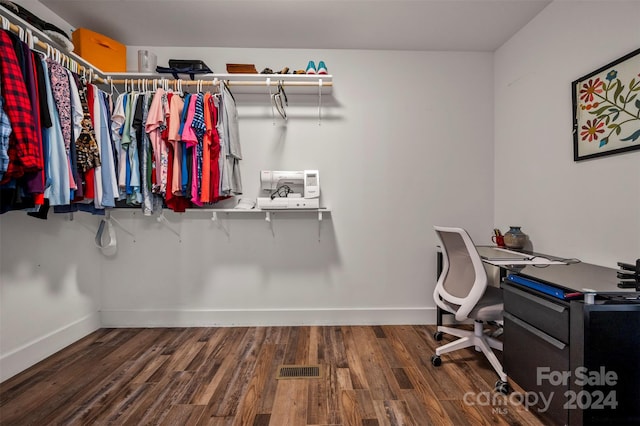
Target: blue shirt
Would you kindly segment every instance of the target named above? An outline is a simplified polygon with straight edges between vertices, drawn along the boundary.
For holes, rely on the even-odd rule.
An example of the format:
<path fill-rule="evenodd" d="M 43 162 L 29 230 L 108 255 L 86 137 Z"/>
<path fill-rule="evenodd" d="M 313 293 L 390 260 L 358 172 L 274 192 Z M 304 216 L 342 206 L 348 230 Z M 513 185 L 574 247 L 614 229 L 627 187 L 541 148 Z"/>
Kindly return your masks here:
<path fill-rule="evenodd" d="M 9 161 L 8 153 L 9 139 L 12 129 L 8 116 L 3 109 L 4 101 L 0 94 L 0 178 L 1 180 L 8 167 Z M 0 92 L 1 94 L 1 86 L 0 88 Z"/>

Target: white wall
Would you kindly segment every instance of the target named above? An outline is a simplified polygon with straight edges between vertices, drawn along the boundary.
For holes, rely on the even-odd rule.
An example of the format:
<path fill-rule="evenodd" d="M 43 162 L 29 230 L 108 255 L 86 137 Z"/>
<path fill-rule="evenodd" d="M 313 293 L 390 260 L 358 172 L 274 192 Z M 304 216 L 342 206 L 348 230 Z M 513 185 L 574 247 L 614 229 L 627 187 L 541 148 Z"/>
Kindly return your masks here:
<path fill-rule="evenodd" d="M 105 262 L 102 291 L 102 318 L 105 325 L 141 325 L 359 323 L 425 323 L 434 322 L 432 294 L 435 274 L 435 238 L 431 227 L 436 223 L 465 225 L 478 240 L 488 240 L 492 217 L 492 110 L 483 106 L 492 104 L 492 55 L 487 53 L 433 53 L 362 51 L 309 51 L 242 49 L 153 49 L 162 65 L 170 58 L 201 58 L 215 71 L 224 72 L 226 62 L 254 62 L 258 68 L 304 68 L 308 59 L 324 60 L 335 78 L 332 96 L 323 96 L 322 124 L 318 125 L 317 96 L 289 96 L 289 122 L 285 128 L 279 119 L 274 127 L 267 92 L 248 102 L 238 101 L 243 152 L 242 170 L 246 196 L 257 196 L 260 169 L 320 169 L 322 204 L 332 208 L 331 219 L 323 221 L 318 242 L 318 224 L 313 214 L 300 217 L 276 215 L 273 235 L 263 219 L 229 219 L 230 240 L 210 220 L 210 214 L 167 215 L 181 234 L 181 240 L 155 221 L 118 211 L 117 215 L 135 234 L 135 239 L 121 238 L 117 258 Z M 129 47 L 129 69 L 135 69 L 137 47 Z"/>
<path fill-rule="evenodd" d="M 573 162 L 571 82 L 639 47 L 640 35 L 640 1 L 554 1 L 495 53 L 495 223 L 504 229 L 509 225 L 521 225 L 530 236 L 536 251 L 578 258 L 584 261 L 614 267 L 617 261 L 633 261 L 640 256 L 640 151 L 579 162 Z"/>
<path fill-rule="evenodd" d="M 98 308 L 101 260 L 91 245 L 97 219 L 76 214 L 73 221 L 69 221 L 69 215 L 53 215 L 46 221 L 30 217 L 22 212 L 11 212 L 0 216 L 0 382 L 100 327 Z"/>

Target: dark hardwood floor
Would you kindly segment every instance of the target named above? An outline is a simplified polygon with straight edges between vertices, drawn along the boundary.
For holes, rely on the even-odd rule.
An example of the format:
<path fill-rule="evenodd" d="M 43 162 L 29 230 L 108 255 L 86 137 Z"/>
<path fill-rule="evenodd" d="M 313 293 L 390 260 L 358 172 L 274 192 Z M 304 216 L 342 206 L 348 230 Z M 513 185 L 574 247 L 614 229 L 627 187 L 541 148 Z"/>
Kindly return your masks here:
<path fill-rule="evenodd" d="M 492 391 L 497 376 L 482 355 L 471 349 L 444 355 L 442 367 L 432 367 L 430 360 L 436 346 L 451 340 L 448 336 L 441 342 L 435 342 L 432 336 L 436 326 L 312 326 L 306 327 L 103 329 L 97 331 L 14 377 L 0 384 L 0 424 L 5 425 L 259 425 L 285 426 L 324 425 L 541 425 L 541 421 L 521 405 Z M 282 364 L 321 365 L 322 379 L 276 379 L 277 368 Z"/>

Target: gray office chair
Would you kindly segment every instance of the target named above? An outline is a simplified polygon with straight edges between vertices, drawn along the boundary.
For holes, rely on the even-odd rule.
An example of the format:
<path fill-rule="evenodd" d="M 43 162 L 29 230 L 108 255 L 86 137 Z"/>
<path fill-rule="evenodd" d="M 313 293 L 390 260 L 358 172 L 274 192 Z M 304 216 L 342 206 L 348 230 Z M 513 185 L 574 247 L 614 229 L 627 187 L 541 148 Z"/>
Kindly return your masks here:
<path fill-rule="evenodd" d="M 508 393 L 507 377 L 492 348 L 502 351 L 502 342 L 484 333 L 484 322 L 502 321 L 503 305 L 501 289 L 487 285 L 488 279 L 483 263 L 468 233 L 462 228 L 434 226 L 435 231 L 440 241 L 443 254 L 443 263 L 442 272 L 437 282 L 434 293 L 434 300 L 440 308 L 455 315 L 455 321 L 474 320 L 474 331 L 456 328 L 439 326 L 435 335 L 436 340 L 441 340 L 444 332 L 461 338 L 437 348 L 431 360 L 434 366 L 442 365 L 440 355 L 471 346 L 483 352 L 500 378 L 495 385 L 496 391 Z"/>

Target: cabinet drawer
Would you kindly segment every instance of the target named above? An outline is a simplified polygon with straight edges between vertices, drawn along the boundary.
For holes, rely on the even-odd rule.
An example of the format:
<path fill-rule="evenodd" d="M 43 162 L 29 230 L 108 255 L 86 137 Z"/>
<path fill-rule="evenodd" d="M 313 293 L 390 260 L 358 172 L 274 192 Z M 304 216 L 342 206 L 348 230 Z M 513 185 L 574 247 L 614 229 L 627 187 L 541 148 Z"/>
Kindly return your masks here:
<path fill-rule="evenodd" d="M 566 396 L 570 383 L 565 384 L 542 380 L 538 383 L 539 368 L 543 368 L 547 373 L 569 371 L 569 346 L 549 336 L 521 320 L 505 312 L 504 319 L 504 343 L 503 358 L 505 374 L 527 392 L 535 392 L 538 396 L 542 395 L 549 404 L 545 408 L 541 398 L 537 408 L 531 409 L 549 419 L 550 423 L 564 425 L 568 420 L 568 413 L 565 408 Z"/>
<path fill-rule="evenodd" d="M 503 292 L 504 310 L 549 335 L 565 343 L 569 343 L 569 306 L 554 302 L 542 297 L 537 296 L 521 289 L 512 284 L 503 284 Z"/>

